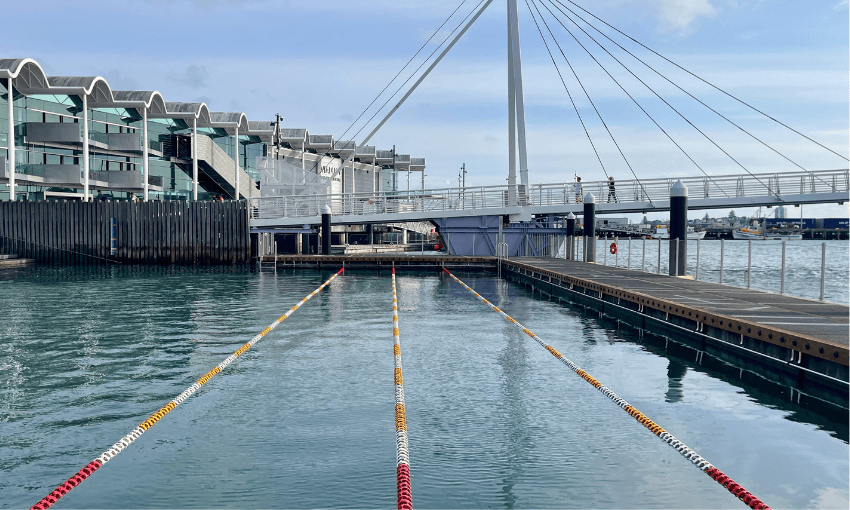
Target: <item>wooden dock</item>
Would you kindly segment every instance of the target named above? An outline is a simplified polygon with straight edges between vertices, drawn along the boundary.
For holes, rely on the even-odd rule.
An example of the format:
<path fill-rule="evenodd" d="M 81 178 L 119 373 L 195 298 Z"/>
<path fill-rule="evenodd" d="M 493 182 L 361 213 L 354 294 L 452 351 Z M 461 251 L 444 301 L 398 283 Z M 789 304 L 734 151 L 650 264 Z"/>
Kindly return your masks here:
<path fill-rule="evenodd" d="M 696 349 L 708 350 L 711 346 L 764 362 L 768 370 L 793 374 L 797 380 L 819 375 L 835 389 L 843 389 L 846 402 L 850 337 L 850 309 L 846 305 L 818 301 L 761 291 L 589 263 L 559 259 L 522 257 L 502 260 L 502 271 L 520 277 L 553 296 L 567 296 L 573 301 L 599 309 L 607 315 L 628 321 L 637 317 L 644 321 L 646 329 L 653 329 L 701 340 Z"/>

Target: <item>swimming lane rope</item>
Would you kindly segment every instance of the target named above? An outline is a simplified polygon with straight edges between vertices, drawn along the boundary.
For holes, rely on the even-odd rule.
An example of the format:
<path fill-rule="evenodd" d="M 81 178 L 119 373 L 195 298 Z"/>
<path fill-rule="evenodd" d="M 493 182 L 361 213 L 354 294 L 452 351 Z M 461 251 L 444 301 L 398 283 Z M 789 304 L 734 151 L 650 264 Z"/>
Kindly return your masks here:
<path fill-rule="evenodd" d="M 392 271 L 393 323 L 393 339 L 395 395 L 395 416 L 397 451 L 397 509 L 402 510 L 412 510 L 412 498 L 410 478 L 409 453 L 405 409 L 402 372 L 398 318 L 398 309 L 395 270 L 394 267 Z"/>
<path fill-rule="evenodd" d="M 687 446 L 616 394 L 549 345 L 540 338 L 486 299 L 444 268 L 444 272 L 486 304 L 533 339 L 577 374 L 620 407 L 666 443 L 675 449 L 682 455 L 696 466 L 753 509 L 760 510 L 769 510 L 768 506 Z"/>
<path fill-rule="evenodd" d="M 344 272 L 343 268 L 323 283 L 265 329 L 211 370 L 179 395 L 148 418 L 132 431 L 33 506 L 30 510 L 44 510 L 49 508 L 65 495 L 122 451 L 167 414 L 196 392 L 211 379 L 225 368 L 275 328 L 301 306 L 331 283 L 340 274 Z"/>

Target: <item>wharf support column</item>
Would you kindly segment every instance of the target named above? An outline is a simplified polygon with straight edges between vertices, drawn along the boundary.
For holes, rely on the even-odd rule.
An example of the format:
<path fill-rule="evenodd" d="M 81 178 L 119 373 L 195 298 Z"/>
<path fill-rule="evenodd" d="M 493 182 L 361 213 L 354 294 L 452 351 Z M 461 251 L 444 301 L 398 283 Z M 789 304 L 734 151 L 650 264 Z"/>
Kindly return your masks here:
<path fill-rule="evenodd" d="M 322 222 L 321 235 L 322 239 L 321 246 L 321 255 L 330 255 L 331 249 L 331 219 L 332 211 L 329 205 L 324 205 L 322 209 Z"/>
<path fill-rule="evenodd" d="M 679 180 L 671 187 L 670 194 L 670 227 L 669 232 L 670 236 L 669 257 L 669 274 L 672 276 L 682 276 L 686 274 L 687 249 L 687 205 L 688 191 L 686 186 Z"/>
<path fill-rule="evenodd" d="M 584 198 L 584 204 L 583 231 L 587 245 L 585 249 L 586 257 L 585 261 L 595 263 L 596 261 L 596 243 L 595 220 L 595 196 L 591 193 L 587 193 Z"/>
<path fill-rule="evenodd" d="M 575 235 L 575 231 L 576 217 L 573 213 L 569 213 L 566 218 L 567 218 L 567 230 L 566 234 L 567 240 L 565 255 L 565 259 L 571 260 L 575 258 L 573 253 L 574 245 L 573 240 Z"/>

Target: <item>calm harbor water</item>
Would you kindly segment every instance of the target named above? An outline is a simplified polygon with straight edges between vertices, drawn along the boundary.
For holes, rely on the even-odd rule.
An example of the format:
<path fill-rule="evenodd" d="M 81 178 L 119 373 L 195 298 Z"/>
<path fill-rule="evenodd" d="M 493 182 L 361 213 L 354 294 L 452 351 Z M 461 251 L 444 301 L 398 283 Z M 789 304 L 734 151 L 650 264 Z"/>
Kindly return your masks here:
<path fill-rule="evenodd" d="M 386 508 L 395 506 L 395 454 L 391 292 L 390 273 L 349 271 L 342 276 L 60 502 L 56 508 L 317 508 Z M 537 345 L 451 280 L 431 273 L 398 274 L 399 311 L 414 505 L 421 508 L 746 508 L 740 502 Z M 0 508 L 28 507 L 115 442 L 327 279 L 329 272 L 111 267 L 90 269 L 35 267 L 0 274 L 0 497 Z M 633 332 L 486 274 L 457 275 L 774 508 L 848 508 L 848 411 L 801 407 L 770 392 L 706 370 L 689 359 L 674 356 Z"/>

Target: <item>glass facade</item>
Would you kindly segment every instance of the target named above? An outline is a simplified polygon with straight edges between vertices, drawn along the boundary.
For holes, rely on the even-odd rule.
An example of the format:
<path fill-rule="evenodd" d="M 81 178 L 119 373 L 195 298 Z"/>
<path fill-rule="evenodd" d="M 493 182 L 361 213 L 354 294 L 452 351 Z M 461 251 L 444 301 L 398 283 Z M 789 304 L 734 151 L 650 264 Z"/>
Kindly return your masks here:
<path fill-rule="evenodd" d="M 27 183 L 26 176 L 80 175 L 79 182 L 83 179 L 82 150 L 82 106 L 77 97 L 54 95 L 16 96 L 14 100 L 15 171 L 18 176 L 15 189 L 18 197 L 33 200 L 55 197 L 68 198 L 71 193 L 82 193 L 82 184 L 76 186 Z M 107 198 L 126 199 L 131 191 L 139 195 L 142 185 L 143 159 L 142 146 L 143 120 L 134 109 L 100 108 L 88 110 L 90 184 L 93 196 L 99 188 Z M 185 122 L 172 119 L 148 119 L 150 200 L 192 200 L 192 171 L 190 145 L 192 130 Z M 260 180 L 256 167 L 256 157 L 267 155 L 267 146 L 256 137 L 239 136 L 239 164 L 255 182 Z M 0 156 L 7 156 L 8 136 L 8 101 L 5 87 L 0 86 Z M 235 141 L 221 129 L 199 128 L 198 135 L 209 137 L 233 159 Z M 133 172 L 137 174 L 130 180 L 139 184 L 136 188 L 106 185 L 114 172 Z M 214 189 L 204 189 L 204 182 L 200 182 L 198 200 L 211 200 L 222 192 L 206 181 L 207 186 Z M 0 184 L 0 200 L 9 200 L 8 185 Z M 35 132 L 38 136 L 28 136 L 28 127 Z M 118 182 L 127 182 L 126 177 Z"/>

